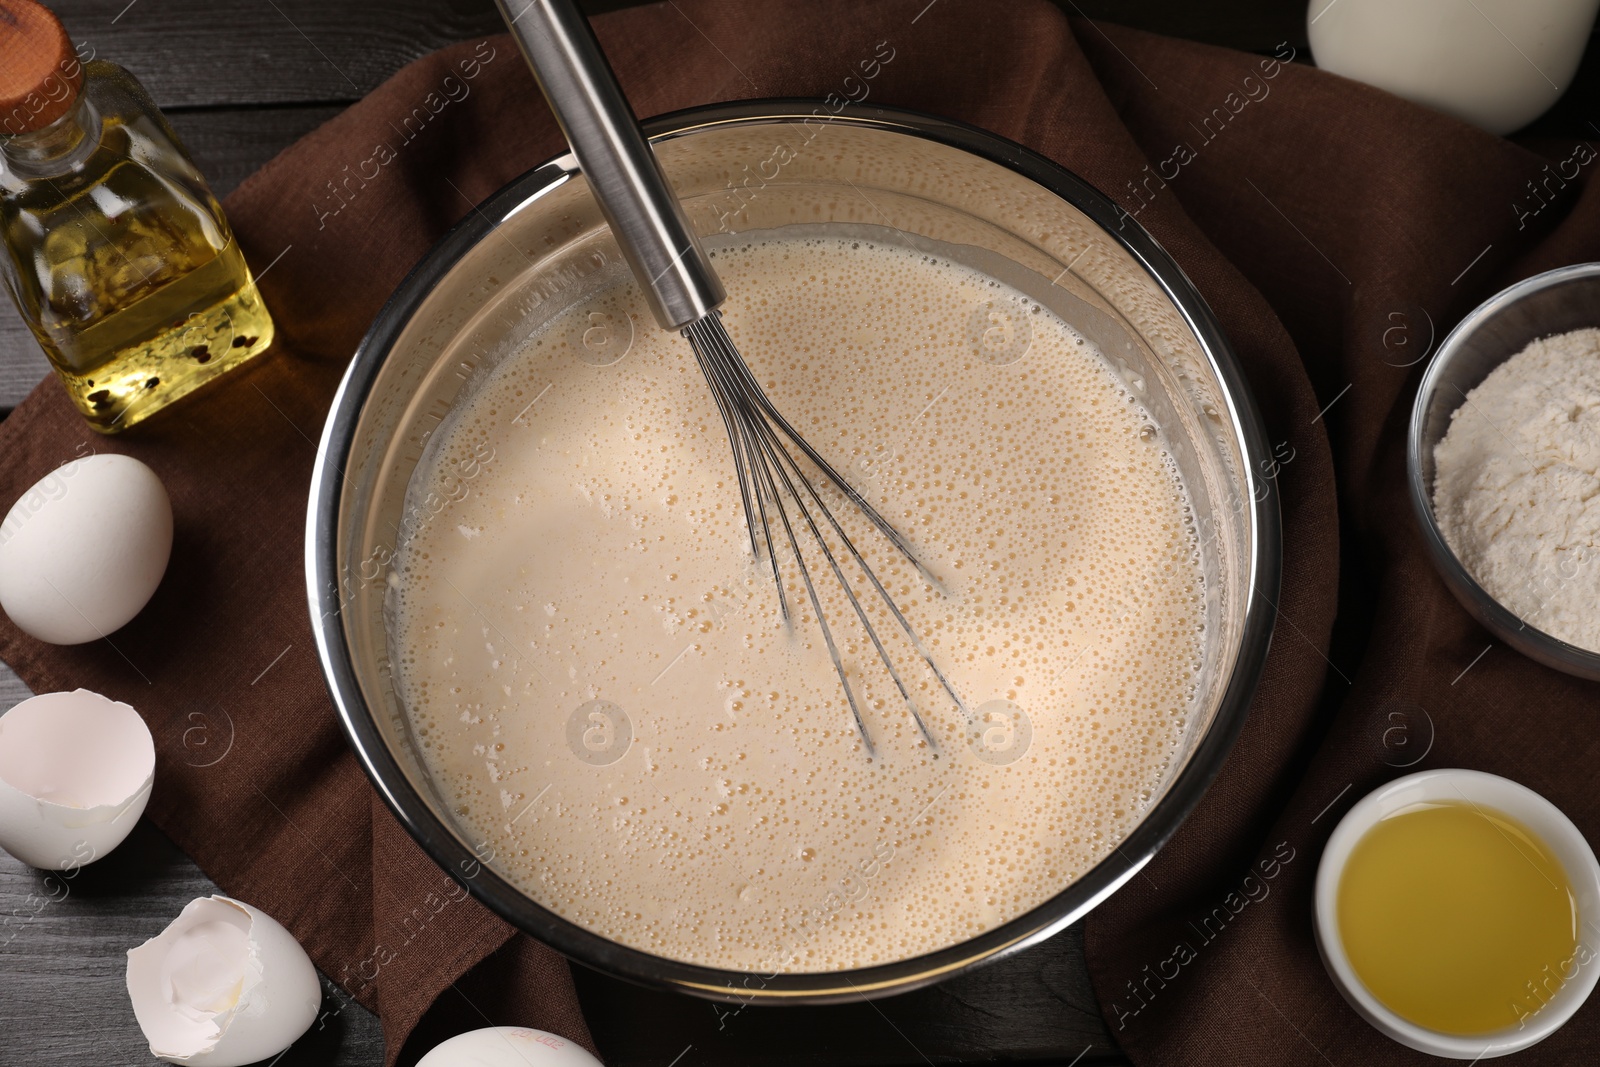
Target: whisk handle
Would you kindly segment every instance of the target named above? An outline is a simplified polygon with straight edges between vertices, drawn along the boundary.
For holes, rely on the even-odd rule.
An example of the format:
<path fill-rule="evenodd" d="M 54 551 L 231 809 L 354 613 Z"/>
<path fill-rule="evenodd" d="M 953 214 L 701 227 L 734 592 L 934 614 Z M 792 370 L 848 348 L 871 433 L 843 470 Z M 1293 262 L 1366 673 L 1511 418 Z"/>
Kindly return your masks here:
<path fill-rule="evenodd" d="M 724 289 L 645 137 L 588 23 L 572 0 L 495 0 L 498 7 L 526 59 L 660 325 L 674 331 L 703 318 L 726 298 Z"/>

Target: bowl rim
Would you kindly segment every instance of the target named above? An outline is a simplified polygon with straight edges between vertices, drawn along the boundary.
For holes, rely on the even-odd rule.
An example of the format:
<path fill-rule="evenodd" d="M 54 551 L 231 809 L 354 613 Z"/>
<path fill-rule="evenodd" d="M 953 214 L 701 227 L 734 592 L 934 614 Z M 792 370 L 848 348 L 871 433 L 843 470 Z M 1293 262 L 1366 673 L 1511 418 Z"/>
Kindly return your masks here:
<path fill-rule="evenodd" d="M 318 656 L 335 710 L 360 764 L 395 817 L 434 862 L 501 918 L 570 958 L 637 984 L 736 1004 L 840 1003 L 911 991 L 1039 942 L 1081 918 L 1139 871 L 1192 811 L 1220 769 L 1248 715 L 1271 641 L 1281 574 L 1281 523 L 1278 499 L 1265 475 L 1270 454 L 1261 417 L 1238 360 L 1212 311 L 1177 263 L 1131 215 L 1075 174 L 1019 144 L 960 122 L 896 108 L 782 99 L 711 105 L 666 114 L 642 124 L 654 144 L 715 128 L 817 120 L 914 136 L 966 152 L 1020 174 L 1075 207 L 1121 245 L 1157 284 L 1194 334 L 1214 375 L 1243 464 L 1240 508 L 1251 533 L 1247 594 L 1236 659 L 1210 727 L 1200 738 L 1184 767 L 1132 833 L 1084 875 L 1026 912 L 978 936 L 920 956 L 871 967 L 827 972 L 758 974 L 682 962 L 612 942 L 539 905 L 491 869 L 413 792 L 363 698 L 344 632 L 337 538 L 344 470 L 362 408 L 380 367 L 415 309 L 459 260 L 497 225 L 579 173 L 570 151 L 516 177 L 465 215 L 413 267 L 378 313 L 355 353 L 330 405 L 312 474 L 305 540 L 308 605 Z"/>
<path fill-rule="evenodd" d="M 1531 1015 L 1531 1025 L 1470 1036 L 1441 1032 L 1410 1021 L 1380 1002 L 1358 978 L 1342 944 L 1337 916 L 1337 890 L 1352 849 L 1380 820 L 1431 797 L 1418 795 L 1448 786 L 1473 805 L 1481 804 L 1525 824 L 1554 852 L 1559 848 L 1577 856 L 1582 870 L 1566 870 L 1575 887 L 1586 887 L 1591 899 L 1600 899 L 1600 865 L 1583 834 L 1564 812 L 1542 795 L 1516 781 L 1487 772 L 1455 767 L 1422 771 L 1395 779 L 1363 796 L 1337 824 L 1323 850 L 1316 875 L 1313 907 L 1315 940 L 1326 971 L 1344 998 L 1361 1017 L 1387 1036 L 1415 1050 L 1450 1059 L 1493 1058 L 1525 1049 L 1553 1034 L 1581 1008 L 1600 979 L 1599 957 L 1591 956 L 1546 1004 Z M 1506 811 L 1506 800 L 1512 800 L 1518 811 Z"/>
<path fill-rule="evenodd" d="M 1542 272 L 1502 289 L 1478 305 L 1456 324 L 1431 358 L 1416 390 L 1408 425 L 1406 458 L 1409 495 L 1430 557 L 1452 594 L 1486 629 L 1535 661 L 1581 678 L 1600 680 L 1600 654 L 1560 639 L 1527 622 L 1486 591 L 1446 541 L 1434 515 L 1431 489 L 1423 474 L 1423 458 L 1425 426 L 1429 398 L 1440 388 L 1440 378 L 1473 333 L 1494 316 L 1531 294 L 1579 279 L 1600 277 L 1600 262 L 1575 264 Z M 1509 351 L 1497 362 L 1498 367 L 1518 353 Z"/>

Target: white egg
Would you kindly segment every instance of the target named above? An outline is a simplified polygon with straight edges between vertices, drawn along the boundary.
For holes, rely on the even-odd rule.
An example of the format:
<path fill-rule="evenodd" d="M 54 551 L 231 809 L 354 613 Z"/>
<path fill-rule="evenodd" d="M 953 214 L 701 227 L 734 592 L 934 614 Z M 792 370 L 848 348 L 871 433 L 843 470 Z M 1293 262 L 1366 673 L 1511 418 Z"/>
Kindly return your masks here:
<path fill-rule="evenodd" d="M 72 692 L 44 694 L 22 701 L 0 717 L 0 847 L 32 867 L 61 870 L 78 868 L 107 854 L 125 838 L 143 813 L 152 789 L 155 760 L 153 740 L 147 725 L 132 707 L 81 688 Z"/>
<path fill-rule="evenodd" d="M 601 1067 L 600 1061 L 576 1043 L 545 1031 L 523 1027 L 499 1026 L 470 1031 L 451 1038 L 432 1049 L 418 1062 L 417 1067 Z"/>
<path fill-rule="evenodd" d="M 193 900 L 164 931 L 128 953 L 127 984 L 135 1015 L 155 1057 L 172 1063 L 210 1067 L 236 1067 L 279 1055 L 305 1033 L 317 1016 L 322 997 L 316 970 L 304 950 L 286 929 L 259 909 L 220 894 Z"/>
<path fill-rule="evenodd" d="M 170 501 L 157 475 L 141 461 L 118 454 L 98 454 L 68 462 L 33 485 L 11 508 L 0 526 L 0 607 L 18 627 L 41 641 L 62 645 L 78 644 L 102 638 L 126 624 L 145 606 L 159 584 L 171 554 L 173 523 Z"/>

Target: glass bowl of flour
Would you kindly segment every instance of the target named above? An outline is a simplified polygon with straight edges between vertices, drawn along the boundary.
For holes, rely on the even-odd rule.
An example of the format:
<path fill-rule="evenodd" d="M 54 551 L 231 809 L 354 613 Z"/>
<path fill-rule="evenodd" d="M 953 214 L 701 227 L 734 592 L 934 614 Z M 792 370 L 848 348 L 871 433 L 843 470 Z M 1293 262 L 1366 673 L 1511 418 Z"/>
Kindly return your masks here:
<path fill-rule="evenodd" d="M 1445 339 L 1422 379 L 1409 426 L 1408 459 L 1411 497 L 1432 558 L 1453 594 L 1492 633 L 1537 662 L 1584 678 L 1600 679 L 1600 454 L 1600 263 L 1554 269 L 1509 287 L 1474 310 Z"/>
<path fill-rule="evenodd" d="M 471 211 L 397 290 L 357 352 L 325 426 L 308 519 L 308 579 L 322 664 L 354 749 L 388 804 L 442 870 L 511 922 L 575 959 L 636 981 L 739 1003 L 849 1000 L 913 989 L 1027 946 L 1071 923 L 1135 874 L 1200 799 L 1241 726 L 1267 648 L 1279 575 L 1278 514 L 1267 447 L 1240 371 L 1210 311 L 1173 261 L 1112 201 L 1038 156 L 980 131 L 923 116 L 832 105 L 727 105 L 654 123 L 654 145 L 728 287 L 724 321 L 777 407 L 913 544 L 940 581 L 935 589 L 865 531 L 853 531 L 962 703 L 942 702 L 935 678 L 910 671 L 906 680 L 933 737 L 923 738 L 862 636 L 839 622 L 840 649 L 876 744 L 864 748 L 814 622 L 803 608 L 785 625 L 770 574 L 751 554 L 724 428 L 683 340 L 656 328 L 570 155 L 527 173 Z M 805 601 L 788 561 L 791 605 Z"/>

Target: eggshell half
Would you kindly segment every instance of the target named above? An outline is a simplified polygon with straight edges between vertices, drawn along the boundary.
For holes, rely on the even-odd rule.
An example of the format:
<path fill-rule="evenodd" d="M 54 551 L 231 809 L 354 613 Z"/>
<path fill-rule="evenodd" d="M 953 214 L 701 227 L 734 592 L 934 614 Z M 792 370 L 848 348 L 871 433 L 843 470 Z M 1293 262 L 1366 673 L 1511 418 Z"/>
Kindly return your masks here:
<path fill-rule="evenodd" d="M 42 695 L 22 701 L 0 717 L 0 847 L 32 867 L 57 870 L 76 869 L 110 852 L 128 835 L 144 811 L 152 789 L 155 760 L 153 740 L 147 725 L 132 707 L 84 689 Z"/>
<path fill-rule="evenodd" d="M 436 1046 L 418 1062 L 417 1067 L 602 1067 L 601 1062 L 580 1046 L 565 1038 L 540 1030 L 522 1027 L 498 1026 L 462 1033 Z"/>
<path fill-rule="evenodd" d="M 172 1063 L 210 1067 L 238 1067 L 278 1055 L 302 1035 L 316 1018 L 322 999 L 316 971 L 302 947 L 284 927 L 257 908 L 220 894 L 193 900 L 164 931 L 128 953 L 127 986 L 137 1020 L 154 1056 Z"/>
<path fill-rule="evenodd" d="M 174 522 L 169 499 L 157 475 L 139 460 L 116 454 L 97 454 L 66 463 L 36 483 L 17 501 L 0 524 L 0 606 L 16 625 L 39 640 L 62 645 L 78 644 L 102 638 L 126 624 L 145 606 L 159 584 L 170 557 Z"/>

